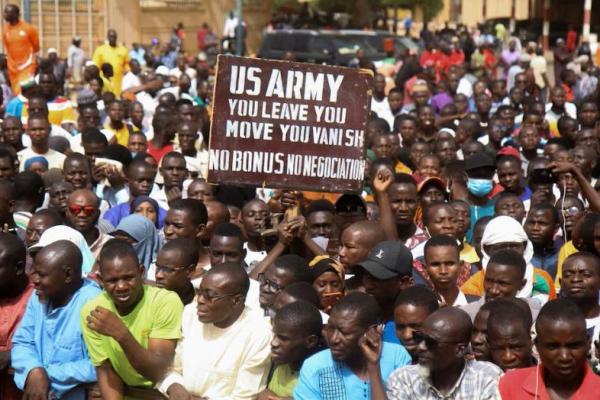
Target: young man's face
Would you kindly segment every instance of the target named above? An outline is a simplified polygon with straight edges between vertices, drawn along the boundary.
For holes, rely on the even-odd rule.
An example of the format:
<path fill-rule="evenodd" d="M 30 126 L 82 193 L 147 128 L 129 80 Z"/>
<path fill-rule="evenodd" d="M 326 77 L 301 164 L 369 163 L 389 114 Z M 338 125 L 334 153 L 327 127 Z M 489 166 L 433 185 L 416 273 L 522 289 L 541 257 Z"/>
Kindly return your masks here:
<path fill-rule="evenodd" d="M 266 224 L 267 220 L 270 216 L 269 210 L 266 204 L 261 201 L 254 201 L 249 204 L 245 205 L 242 211 L 242 216 L 241 220 L 245 231 L 247 235 L 255 237 L 260 236 L 260 232 Z"/>
<path fill-rule="evenodd" d="M 598 298 L 598 292 L 600 289 L 600 276 L 598 270 L 597 260 L 591 260 L 585 257 L 572 257 L 563 263 L 563 274 L 561 280 L 561 291 L 566 297 L 575 301 L 586 300 L 593 301 Z"/>
<path fill-rule="evenodd" d="M 399 129 L 403 142 L 403 147 L 407 147 L 411 145 L 414 141 L 416 137 L 417 128 L 417 124 L 412 120 L 403 120 L 400 124 Z"/>
<path fill-rule="evenodd" d="M 394 312 L 394 320 L 396 328 L 396 333 L 400 341 L 415 361 L 418 355 L 417 350 L 418 343 L 414 339 L 413 332 L 421 329 L 423 323 L 430 313 L 425 307 L 409 304 L 402 304 L 395 307 Z"/>
<path fill-rule="evenodd" d="M 532 363 L 532 343 L 530 334 L 521 323 L 515 322 L 507 325 L 501 326 L 491 323 L 487 331 L 487 341 L 493 362 L 497 365 L 504 371 L 511 369 L 529 367 Z"/>
<path fill-rule="evenodd" d="M 497 164 L 497 173 L 499 181 L 506 191 L 515 193 L 519 193 L 521 186 L 522 171 L 518 162 L 508 161 L 504 161 Z"/>
<path fill-rule="evenodd" d="M 477 361 L 489 361 L 491 357 L 487 341 L 487 322 L 490 312 L 487 310 L 480 310 L 477 314 L 473 322 L 473 327 L 470 344 L 471 344 L 471 350 L 474 356 Z"/>
<path fill-rule="evenodd" d="M 463 262 L 459 258 L 459 253 L 457 248 L 450 246 L 435 246 L 433 247 L 429 247 L 425 253 L 426 270 L 436 289 L 437 290 L 446 290 L 456 285 L 458 276 L 463 266 Z"/>
<path fill-rule="evenodd" d="M 183 181 L 187 178 L 188 172 L 185 159 L 182 157 L 164 157 L 160 169 L 161 176 L 163 176 L 165 187 L 169 188 L 174 187 L 182 187 Z"/>
<path fill-rule="evenodd" d="M 525 282 L 523 275 L 516 266 L 505 265 L 493 263 L 489 262 L 484 277 L 484 290 L 486 301 L 494 300 L 500 298 L 511 298 L 515 297 L 520 289 L 524 286 Z"/>
<path fill-rule="evenodd" d="M 566 101 L 565 94 L 565 93 L 563 89 L 559 87 L 554 87 L 551 92 L 550 99 L 554 107 L 559 108 L 563 108 Z"/>
<path fill-rule="evenodd" d="M 428 214 L 428 222 L 426 226 L 431 236 L 438 235 L 446 235 L 455 237 L 456 233 L 456 213 L 452 207 L 443 205 L 445 206 L 437 206 L 434 208 L 426 211 Z"/>
<path fill-rule="evenodd" d="M 294 281 L 294 278 L 291 273 L 287 270 L 271 265 L 264 273 L 259 275 L 260 290 L 259 301 L 260 306 L 264 309 L 271 307 L 275 298 L 283 289 Z"/>
<path fill-rule="evenodd" d="M 341 245 L 339 253 L 340 261 L 344 266 L 347 269 L 364 260 L 368 255 L 371 249 L 366 244 L 364 240 L 364 235 L 354 227 L 349 227 L 343 231 L 340 241 L 341 241 Z"/>
<path fill-rule="evenodd" d="M 275 318 L 273 322 L 273 337 L 271 341 L 271 359 L 275 365 L 294 364 L 300 363 L 305 357 L 309 346 L 310 338 L 303 334 L 301 328 L 297 326 L 293 326 L 292 322 L 282 321 Z M 315 343 L 317 338 L 313 335 Z"/>
<path fill-rule="evenodd" d="M 133 198 L 141 195 L 148 196 L 152 190 L 154 183 L 156 172 L 152 167 L 148 166 L 141 166 L 132 170 L 129 177 L 129 187 L 132 199 Z"/>
<path fill-rule="evenodd" d="M 496 216 L 508 216 L 513 218 L 521 223 L 524 219 L 526 212 L 523 203 L 518 196 L 504 196 L 497 200 L 495 207 L 496 212 Z"/>
<path fill-rule="evenodd" d="M 144 267 L 139 265 L 137 258 L 127 257 L 121 258 L 117 257 L 112 259 L 106 260 L 100 265 L 100 279 L 104 289 L 115 305 L 120 314 L 125 315 L 132 311 L 139 301 L 141 297 L 143 290 Z"/>
<path fill-rule="evenodd" d="M 576 381 L 579 379 L 587 359 L 589 344 L 589 340 L 586 333 L 585 326 L 581 327 L 570 321 L 561 320 L 553 321 L 546 319 L 537 322 L 537 334 L 535 342 L 541 362 L 544 368 L 548 380 L 563 384 Z"/>
<path fill-rule="evenodd" d="M 237 263 L 241 263 L 245 257 L 245 253 L 243 249 L 243 243 L 241 243 L 239 238 L 232 236 L 221 236 L 213 234 L 210 241 L 209 251 L 211 266 L 215 266 L 226 263 L 232 262 Z"/>
<path fill-rule="evenodd" d="M 578 117 L 579 122 L 584 126 L 593 127 L 598 118 L 598 110 L 596 105 L 592 103 L 584 103 L 581 108 Z"/>
<path fill-rule="evenodd" d="M 389 194 L 392 210 L 395 214 L 396 224 L 404 226 L 413 224 L 413 220 L 417 207 L 417 196 L 416 187 L 411 184 L 392 184 L 389 190 Z"/>
<path fill-rule="evenodd" d="M 524 226 L 524 228 L 529 238 L 534 245 L 539 246 L 547 246 L 552 243 L 554 234 L 556 233 L 558 228 L 557 223 L 554 219 L 553 215 L 550 210 L 531 210 L 528 214 Z"/>
<path fill-rule="evenodd" d="M 187 238 L 196 241 L 200 235 L 200 229 L 192 223 L 192 216 L 185 210 L 169 209 L 165 218 L 164 225 L 164 234 L 166 240 L 172 240 L 176 238 Z"/>
<path fill-rule="evenodd" d="M 397 92 L 391 92 L 388 96 L 388 101 L 390 108 L 391 111 L 394 115 L 400 111 L 403 105 L 403 102 L 404 98 L 402 94 Z"/>
<path fill-rule="evenodd" d="M 317 237 L 319 236 L 328 238 L 332 238 L 333 234 L 334 226 L 334 216 L 332 212 L 326 211 L 315 211 L 310 214 L 307 219 L 308 230 L 311 237 Z"/>
<path fill-rule="evenodd" d="M 190 284 L 189 273 L 194 270 L 195 265 L 186 265 L 184 261 L 184 255 L 179 251 L 175 251 L 174 249 L 160 250 L 157 256 L 156 263 L 156 272 L 155 276 L 156 282 L 156 286 L 177 292 L 185 290 L 186 286 Z"/>
<path fill-rule="evenodd" d="M 423 177 L 432 177 L 440 175 L 440 163 L 438 157 L 422 157 L 418 169 L 418 174 Z"/>

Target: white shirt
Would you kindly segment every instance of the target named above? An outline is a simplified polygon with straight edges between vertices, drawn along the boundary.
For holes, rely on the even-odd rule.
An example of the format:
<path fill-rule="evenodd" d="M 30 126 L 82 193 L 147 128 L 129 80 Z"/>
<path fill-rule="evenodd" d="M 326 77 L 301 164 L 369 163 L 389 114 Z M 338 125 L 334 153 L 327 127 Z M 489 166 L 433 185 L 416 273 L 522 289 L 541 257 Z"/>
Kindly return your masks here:
<path fill-rule="evenodd" d="M 246 251 L 246 256 L 244 260 L 248 266 L 248 273 L 250 272 L 266 257 L 267 253 L 266 251 L 254 251 L 248 248 L 247 242 L 243 244 Z"/>
<path fill-rule="evenodd" d="M 381 102 L 372 97 L 371 106 L 371 111 L 375 112 L 378 116 L 380 118 L 384 119 L 389 125 L 390 130 L 393 130 L 394 120 L 394 116 L 391 111 L 387 97 L 385 97 Z"/>
<path fill-rule="evenodd" d="M 65 155 L 52 149 L 48 149 L 48 151 L 44 154 L 40 154 L 36 153 L 30 148 L 25 148 L 18 152 L 17 155 L 20 165 L 19 170 L 24 172 L 24 165 L 27 160 L 34 157 L 42 156 L 48 161 L 48 165 L 49 169 L 54 168 L 63 169 L 63 164 L 66 157 Z"/>
<path fill-rule="evenodd" d="M 172 384 L 178 383 L 185 387 L 192 395 L 205 397 L 211 399 L 255 399 L 260 391 L 266 387 L 270 363 L 270 354 L 271 328 L 267 319 L 246 308 L 236 322 L 224 330 L 211 324 L 200 323 L 196 313 L 196 302 L 186 305 L 182 317 L 182 337 L 177 346 L 173 365 L 164 380 L 156 386 L 164 394 Z"/>
<path fill-rule="evenodd" d="M 128 71 L 123 78 L 122 83 L 122 91 L 124 91 L 129 88 L 141 85 L 141 81 L 139 77 L 133 73 L 134 72 Z"/>

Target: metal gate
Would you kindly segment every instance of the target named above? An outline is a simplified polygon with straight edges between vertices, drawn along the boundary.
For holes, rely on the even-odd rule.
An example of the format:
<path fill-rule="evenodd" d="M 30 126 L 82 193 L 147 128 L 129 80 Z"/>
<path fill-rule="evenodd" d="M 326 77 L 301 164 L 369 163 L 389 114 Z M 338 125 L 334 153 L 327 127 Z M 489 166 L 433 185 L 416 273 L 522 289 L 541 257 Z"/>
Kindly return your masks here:
<path fill-rule="evenodd" d="M 60 57 L 65 57 L 73 37 L 78 36 L 82 38 L 82 48 L 90 58 L 96 46 L 104 41 L 108 27 L 108 0 L 20 0 L 21 16 L 37 27 L 40 39 L 40 55 L 45 55 L 48 48 L 56 48 Z M 19 4 L 19 1 L 9 0 L 0 0 L 0 5 L 3 11 L 5 4 Z M 0 22 L 0 28 L 3 29 L 4 22 L 3 18 Z M 4 52 L 4 44 L 1 48 Z"/>

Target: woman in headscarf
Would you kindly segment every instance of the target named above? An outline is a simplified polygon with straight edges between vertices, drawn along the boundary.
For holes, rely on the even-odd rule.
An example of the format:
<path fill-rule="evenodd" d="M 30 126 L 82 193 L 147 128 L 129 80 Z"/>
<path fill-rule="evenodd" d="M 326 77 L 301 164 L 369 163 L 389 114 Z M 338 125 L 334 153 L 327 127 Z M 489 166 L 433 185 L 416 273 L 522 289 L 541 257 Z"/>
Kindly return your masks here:
<path fill-rule="evenodd" d="M 48 161 L 45 157 L 38 156 L 27 159 L 24 164 L 24 171 L 29 171 L 37 173 L 41 176 L 48 171 L 49 167 Z"/>
<path fill-rule="evenodd" d="M 138 214 L 132 214 L 122 219 L 113 233 L 113 237 L 129 242 L 133 247 L 141 264 L 145 266 L 147 271 L 151 265 L 155 260 L 158 251 L 160 247 L 160 242 L 158 233 L 152 221 Z"/>
<path fill-rule="evenodd" d="M 92 272 L 95 263 L 95 259 L 85 239 L 81 233 L 72 228 L 65 225 L 58 225 L 49 228 L 42 233 L 38 242 L 28 250 L 32 255 L 44 247 L 61 240 L 66 240 L 71 242 L 77 246 L 80 250 L 82 255 L 82 276 L 87 276 Z"/>
<path fill-rule="evenodd" d="M 327 256 L 316 256 L 309 264 L 313 277 L 312 285 L 318 293 L 320 300 L 322 310 L 328 314 L 334 306 L 345 293 L 344 281 L 345 282 L 343 266 L 338 262 Z"/>
<path fill-rule="evenodd" d="M 482 262 L 483 271 L 477 272 L 466 282 L 460 288 L 464 294 L 479 296 L 484 296 L 484 274 L 491 255 L 502 249 L 511 249 L 522 255 L 527 265 L 525 275 L 526 282 L 522 289 L 517 293 L 517 297 L 526 298 L 530 297 L 539 299 L 543 303 L 556 298 L 556 292 L 552 279 L 545 271 L 533 267 L 531 260 L 533 256 L 533 246 L 523 228 L 514 218 L 506 216 L 499 216 L 492 219 L 485 228 L 481 242 L 481 248 L 483 257 Z"/>
<path fill-rule="evenodd" d="M 159 210 L 159 205 L 155 200 L 148 196 L 138 196 L 131 202 L 130 209 L 130 214 L 137 214 L 142 216 L 152 221 L 157 229 L 160 229 L 158 218 Z"/>

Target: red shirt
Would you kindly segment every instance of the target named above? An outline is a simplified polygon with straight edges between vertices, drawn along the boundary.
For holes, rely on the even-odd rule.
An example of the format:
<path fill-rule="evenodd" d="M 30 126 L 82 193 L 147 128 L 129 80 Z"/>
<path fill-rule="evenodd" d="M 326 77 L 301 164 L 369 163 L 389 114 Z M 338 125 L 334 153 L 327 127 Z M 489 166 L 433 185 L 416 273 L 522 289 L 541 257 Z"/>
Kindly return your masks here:
<path fill-rule="evenodd" d="M 575 98 L 573 89 L 567 85 L 563 83 L 561 85 L 565 92 L 565 97 L 566 101 L 573 102 Z"/>
<path fill-rule="evenodd" d="M 549 400 L 543 377 L 543 365 L 526 368 L 511 370 L 505 373 L 501 378 L 499 382 L 499 389 L 502 399 L 512 399 L 525 400 L 529 399 L 536 400 Z M 584 369 L 584 377 L 582 383 L 578 389 L 569 400 L 586 400 L 598 398 L 598 388 L 600 388 L 600 376 L 595 375 L 586 362 Z M 536 374 L 537 376 L 537 389 L 536 386 Z"/>
<path fill-rule="evenodd" d="M 15 332 L 18 327 L 24 313 L 28 301 L 35 287 L 30 283 L 19 297 L 0 300 L 0 352 L 10 351 L 12 345 L 12 338 Z M 22 394 L 17 388 L 14 383 L 14 376 L 8 373 L 8 371 L 3 371 L 0 375 L 0 399 L 7 400 L 17 400 L 22 398 Z"/>
<path fill-rule="evenodd" d="M 435 66 L 436 63 L 439 57 L 439 53 L 435 50 L 431 51 L 426 50 L 422 52 L 420 57 L 419 62 L 422 67 Z"/>
<path fill-rule="evenodd" d="M 156 162 L 160 164 L 160 162 L 163 156 L 170 152 L 174 151 L 174 148 L 172 144 L 169 144 L 164 147 L 159 149 L 154 147 L 152 143 L 152 141 L 148 141 L 147 144 L 147 150 L 146 152 L 152 156 L 156 161 Z"/>

